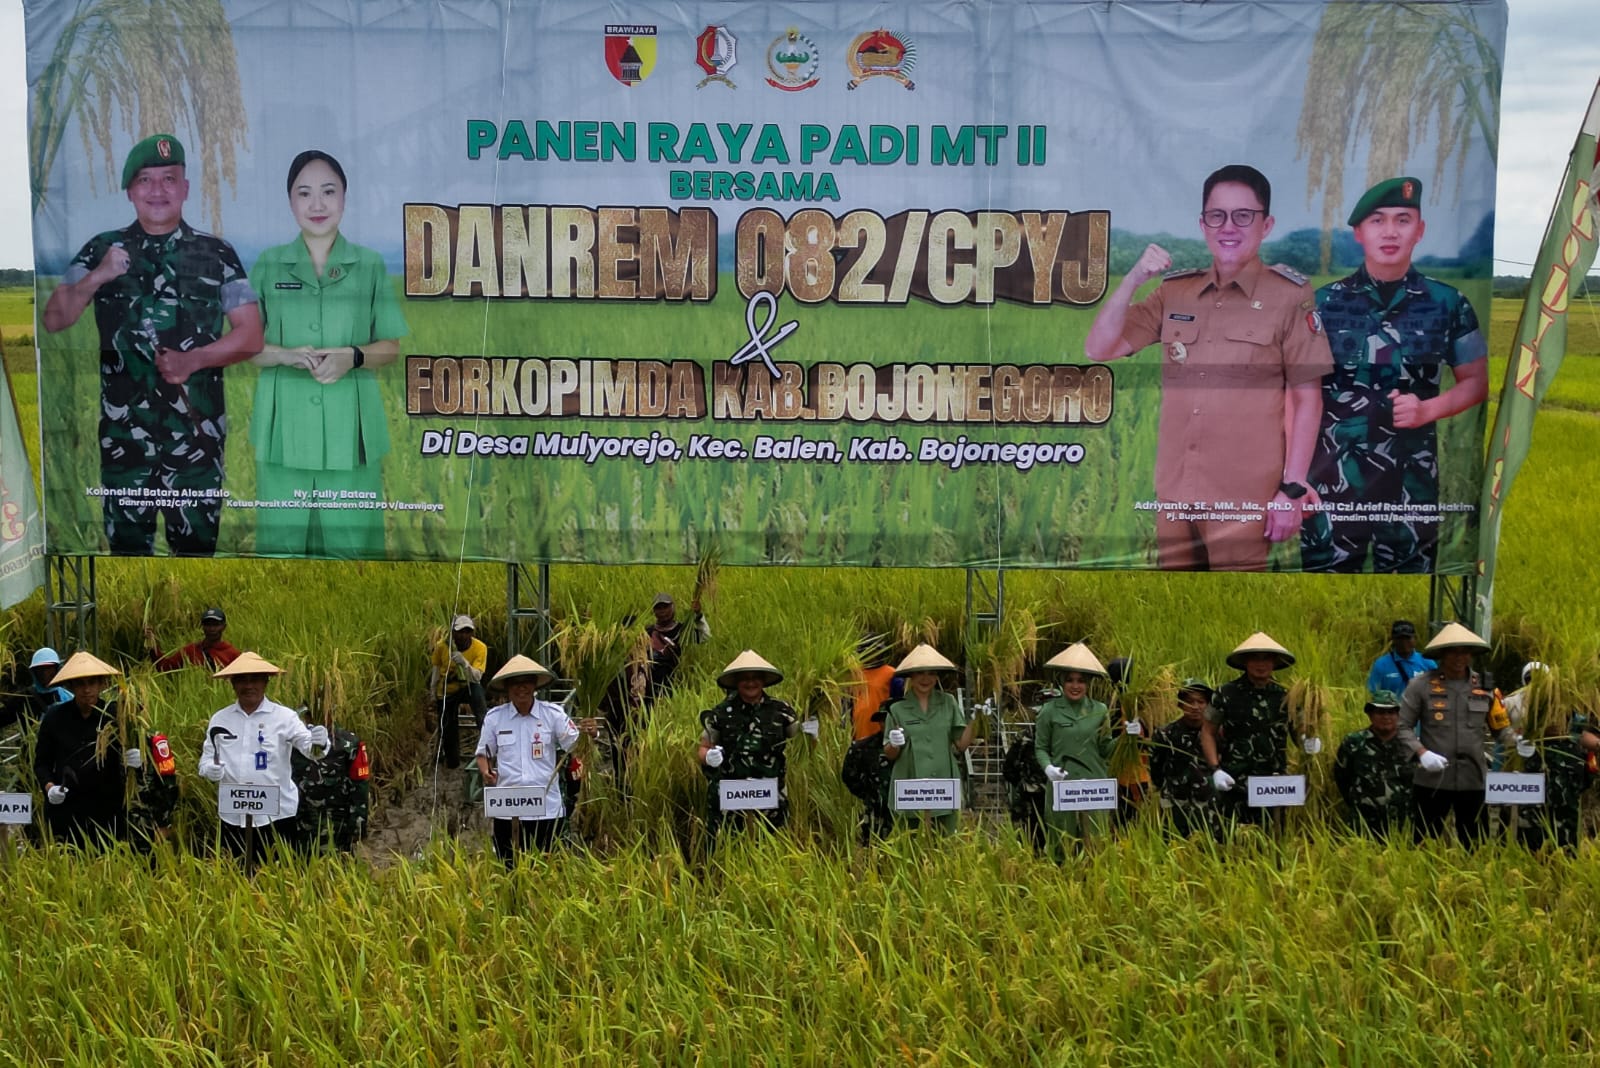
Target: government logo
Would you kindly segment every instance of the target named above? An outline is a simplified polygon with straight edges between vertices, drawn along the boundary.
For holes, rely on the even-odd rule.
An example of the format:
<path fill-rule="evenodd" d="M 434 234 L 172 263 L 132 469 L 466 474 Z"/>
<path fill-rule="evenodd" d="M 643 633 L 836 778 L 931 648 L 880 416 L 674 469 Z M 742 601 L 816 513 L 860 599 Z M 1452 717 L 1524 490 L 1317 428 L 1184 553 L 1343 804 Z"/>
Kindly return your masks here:
<path fill-rule="evenodd" d="M 769 85 L 787 92 L 799 92 L 810 88 L 818 83 L 819 51 L 812 41 L 792 27 L 768 46 L 766 58 L 769 75 L 766 80 Z"/>
<path fill-rule="evenodd" d="M 737 88 L 727 74 L 736 66 L 736 40 L 726 26 L 716 26 L 708 25 L 699 35 L 696 42 L 696 64 L 708 75 L 697 84 L 698 89 L 714 82 L 720 83 L 732 88 Z"/>
<path fill-rule="evenodd" d="M 908 91 L 916 88 L 908 73 L 915 66 L 916 48 L 905 35 L 881 28 L 858 35 L 851 43 L 846 58 L 852 77 L 846 88 L 852 90 L 868 79 L 876 77 L 889 77 L 900 82 Z"/>

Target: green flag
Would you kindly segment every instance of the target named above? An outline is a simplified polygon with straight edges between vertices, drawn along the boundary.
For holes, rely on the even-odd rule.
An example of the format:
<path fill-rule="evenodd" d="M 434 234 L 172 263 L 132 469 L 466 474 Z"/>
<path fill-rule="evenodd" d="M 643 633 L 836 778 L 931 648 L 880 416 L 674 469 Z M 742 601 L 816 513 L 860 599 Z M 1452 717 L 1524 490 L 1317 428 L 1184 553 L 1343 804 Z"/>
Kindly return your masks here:
<path fill-rule="evenodd" d="M 5 387 L 0 392 L 0 607 L 9 607 L 23 600 L 46 581 L 43 523 L 35 493 L 33 473 L 24 447 L 9 377 L 0 360 L 0 379 Z"/>
<path fill-rule="evenodd" d="M 1600 129 L 1600 88 L 1598 84 L 1573 149 L 1535 265 L 1504 380 L 1494 431 L 1490 441 L 1480 505 L 1478 613 L 1481 634 L 1487 637 L 1491 629 L 1496 553 L 1505 504 L 1512 482 L 1528 451 L 1535 413 L 1562 361 L 1566 346 L 1568 298 L 1575 284 L 1580 286 L 1595 258 L 1600 212 L 1596 189 L 1600 187 L 1600 154 L 1596 148 Z"/>

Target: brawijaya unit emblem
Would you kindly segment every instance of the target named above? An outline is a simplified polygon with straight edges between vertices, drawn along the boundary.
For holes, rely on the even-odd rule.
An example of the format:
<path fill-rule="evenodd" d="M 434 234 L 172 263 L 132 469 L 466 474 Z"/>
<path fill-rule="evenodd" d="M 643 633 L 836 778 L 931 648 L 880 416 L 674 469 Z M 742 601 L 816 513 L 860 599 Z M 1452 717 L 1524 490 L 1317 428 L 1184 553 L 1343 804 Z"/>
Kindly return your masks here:
<path fill-rule="evenodd" d="M 656 61 L 656 41 L 657 27 L 653 25 L 625 24 L 607 24 L 605 28 L 604 47 L 607 70 L 619 81 L 629 88 L 646 79 L 653 71 Z"/>

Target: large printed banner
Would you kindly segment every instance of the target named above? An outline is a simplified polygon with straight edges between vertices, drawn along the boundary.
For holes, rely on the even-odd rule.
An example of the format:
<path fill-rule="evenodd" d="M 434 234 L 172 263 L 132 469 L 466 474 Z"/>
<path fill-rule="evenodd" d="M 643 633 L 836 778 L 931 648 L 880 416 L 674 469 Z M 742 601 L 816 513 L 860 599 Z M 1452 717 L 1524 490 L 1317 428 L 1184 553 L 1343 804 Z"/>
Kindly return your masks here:
<path fill-rule="evenodd" d="M 1463 572 L 1473 567 L 1484 411 L 1495 148 L 1506 3 L 1246 2 L 593 3 L 26 0 L 47 545 L 55 553 L 686 563 L 715 548 L 726 563 Z"/>

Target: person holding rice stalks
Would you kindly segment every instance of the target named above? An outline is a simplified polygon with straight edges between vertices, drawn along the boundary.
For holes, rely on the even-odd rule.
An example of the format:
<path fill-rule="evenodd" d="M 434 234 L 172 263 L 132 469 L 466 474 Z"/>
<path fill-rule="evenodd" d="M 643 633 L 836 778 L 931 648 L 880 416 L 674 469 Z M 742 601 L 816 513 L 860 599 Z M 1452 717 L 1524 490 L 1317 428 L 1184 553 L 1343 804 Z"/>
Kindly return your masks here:
<path fill-rule="evenodd" d="M 1170 817 L 1169 829 L 1184 838 L 1197 833 L 1217 837 L 1221 830 L 1210 773 L 1201 743 L 1206 710 L 1215 691 L 1201 679 L 1190 677 L 1180 683 L 1177 696 L 1180 718 L 1154 731 L 1150 744 L 1149 768 L 1152 781 L 1160 793 L 1160 808 Z"/>
<path fill-rule="evenodd" d="M 648 662 L 635 676 L 636 695 L 647 708 L 670 687 L 686 645 L 707 642 L 711 637 L 711 629 L 698 598 L 693 602 L 689 621 L 679 620 L 676 616 L 674 599 L 668 592 L 657 593 L 652 605 L 654 621 L 645 628 L 649 643 Z"/>
<path fill-rule="evenodd" d="M 102 696 L 122 672 L 87 652 L 75 652 L 54 676 L 54 684 L 69 689 L 73 698 L 50 707 L 41 721 L 35 745 L 33 767 L 36 781 L 45 798 L 45 823 L 54 838 L 77 846 L 99 844 L 123 838 L 126 830 L 125 782 L 128 768 L 142 765 L 142 753 L 138 748 L 124 749 L 120 744 L 116 701 L 101 702 Z"/>
<path fill-rule="evenodd" d="M 469 615 L 461 614 L 453 619 L 450 637 L 437 642 L 431 654 L 428 690 L 430 702 L 437 717 L 438 740 L 434 757 L 451 769 L 460 766 L 459 725 L 459 709 L 464 705 L 470 709 L 475 722 L 481 730 L 487 711 L 486 698 L 481 679 L 487 667 L 488 652 L 486 645 L 475 637 L 475 623 Z"/>
<path fill-rule="evenodd" d="M 202 666 L 215 670 L 228 665 L 240 655 L 240 651 L 223 637 L 227 624 L 222 608 L 213 606 L 204 609 L 200 617 L 202 639 L 190 643 L 171 653 L 163 654 L 154 630 L 146 624 L 144 634 L 148 656 L 158 672 L 172 671 L 187 666 Z"/>
<path fill-rule="evenodd" d="M 506 686 L 508 701 L 488 711 L 474 756 L 485 787 L 529 787 L 544 791 L 545 802 L 542 815 L 493 820 L 493 841 L 496 854 L 510 869 L 519 853 L 531 847 L 545 853 L 553 849 L 561 820 L 567 815 L 558 770 L 561 753 L 574 750 L 582 733 L 560 704 L 536 699 L 537 691 L 554 680 L 555 674 L 527 656 L 513 655 L 492 679 Z"/>
<path fill-rule="evenodd" d="M 1489 644 L 1460 623 L 1448 623 L 1430 642 L 1425 650 L 1440 666 L 1411 680 L 1400 700 L 1399 737 L 1418 757 L 1419 765 L 1414 774 L 1414 834 L 1417 840 L 1443 835 L 1446 818 L 1454 813 L 1457 838 L 1463 846 L 1473 846 L 1482 841 L 1489 830 L 1484 797 L 1488 761 L 1485 743 L 1494 739 L 1508 751 L 1516 741 L 1506 710 L 1471 664 L 1474 652 L 1488 652 Z"/>
<path fill-rule="evenodd" d="M 906 680 L 906 694 L 890 706 L 884 720 L 885 735 L 884 756 L 891 763 L 890 790 L 895 782 L 911 779 L 954 779 L 963 777 L 960 755 L 973 745 L 976 720 L 968 722 L 956 698 L 938 687 L 942 677 L 952 676 L 960 669 L 929 644 L 919 644 L 895 667 L 895 675 Z M 897 823 L 920 825 L 926 816 L 928 824 L 950 834 L 958 830 L 960 812 L 896 812 Z"/>
<path fill-rule="evenodd" d="M 266 698 L 268 682 L 283 671 L 254 652 L 246 651 L 231 663 L 214 673 L 212 677 L 229 681 L 237 699 L 214 714 L 208 722 L 198 766 L 200 776 L 219 785 L 226 783 L 272 786 L 278 789 L 279 805 L 276 817 L 253 828 L 253 842 L 247 851 L 245 816 L 220 812 L 222 845 L 228 852 L 252 865 L 264 857 L 281 834 L 287 841 L 293 834 L 300 795 L 292 774 L 291 748 L 309 757 L 318 748 L 326 750 L 331 742 L 326 726 L 304 724 L 295 710 Z"/>
<path fill-rule="evenodd" d="M 741 827 L 754 820 L 776 829 L 786 822 L 788 811 L 786 784 L 786 753 L 788 742 L 803 730 L 815 740 L 818 720 L 808 718 L 802 728 L 801 718 L 787 702 L 767 695 L 766 688 L 781 683 L 784 674 L 753 650 L 744 650 L 717 677 L 717 682 L 726 693 L 722 702 L 700 714 L 702 733 L 695 756 L 708 780 L 707 801 L 708 847 L 713 847 L 724 821 L 732 817 Z M 777 779 L 778 807 L 726 813 L 722 812 L 720 786 L 722 780 Z"/>
<path fill-rule="evenodd" d="M 1595 754 L 1600 751 L 1600 728 L 1583 712 L 1574 712 L 1569 717 L 1549 716 L 1539 744 L 1518 743 L 1518 752 L 1524 754 L 1523 769 L 1528 772 L 1543 772 L 1546 777 L 1545 803 L 1538 806 L 1526 805 L 1517 807 L 1516 837 L 1529 851 L 1536 851 L 1549 842 L 1569 854 L 1575 854 L 1580 836 L 1581 798 L 1596 774 Z"/>
<path fill-rule="evenodd" d="M 1348 810 L 1352 827 L 1381 839 L 1403 828 L 1410 819 L 1413 805 L 1413 782 L 1416 769 L 1416 754 L 1398 735 L 1400 707 L 1398 699 L 1392 693 L 1380 691 L 1364 705 L 1370 727 L 1347 734 L 1341 742 L 1335 758 L 1333 777 Z"/>
<path fill-rule="evenodd" d="M 1078 641 L 1047 662 L 1046 669 L 1060 673 L 1061 694 L 1040 707 L 1035 726 L 1035 756 L 1050 783 L 1073 779 L 1104 779 L 1110 777 L 1107 759 L 1113 744 L 1107 705 L 1086 694 L 1091 678 L 1108 678 L 1106 669 L 1085 643 Z M 1064 860 L 1066 837 L 1080 840 L 1106 831 L 1105 812 L 1056 811 L 1048 805 L 1044 816 L 1053 856 Z"/>
<path fill-rule="evenodd" d="M 1287 771 L 1287 749 L 1292 731 L 1287 689 L 1278 683 L 1273 674 L 1294 664 L 1294 655 L 1262 631 L 1248 637 L 1227 657 L 1226 664 L 1242 673 L 1217 690 L 1206 712 L 1201 743 L 1224 818 L 1259 825 L 1264 809 L 1250 809 L 1241 782 L 1249 776 L 1279 776 Z M 1309 734 L 1300 741 L 1307 755 L 1321 753 L 1321 740 Z"/>

